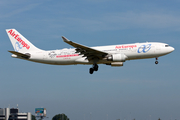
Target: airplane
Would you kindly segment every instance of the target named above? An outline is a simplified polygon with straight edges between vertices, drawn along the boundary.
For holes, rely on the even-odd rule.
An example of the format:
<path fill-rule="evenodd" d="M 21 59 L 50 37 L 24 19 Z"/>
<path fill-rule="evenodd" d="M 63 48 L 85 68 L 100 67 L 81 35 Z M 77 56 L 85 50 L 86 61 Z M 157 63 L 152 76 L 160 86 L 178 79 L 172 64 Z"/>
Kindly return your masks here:
<path fill-rule="evenodd" d="M 6 31 L 12 44 L 14 48 L 14 51 L 8 51 L 11 53 L 13 58 L 17 58 L 40 63 L 55 65 L 72 65 L 81 64 L 92 65 L 92 66 L 89 70 L 90 75 L 91 73 L 92 75 L 94 71 L 98 71 L 99 66 L 97 65 L 99 64 L 103 64 L 113 66 L 123 66 L 123 63 L 128 60 L 145 59 L 151 58 L 155 58 L 156 59 L 155 64 L 158 64 L 158 57 L 166 55 L 174 51 L 175 49 L 167 44 L 165 43 L 155 42 L 135 43 L 129 44 L 113 45 L 105 46 L 89 47 L 69 40 L 63 36 L 62 37 L 63 41 L 68 44 L 74 47 L 69 49 L 66 48 L 58 50 L 51 50 L 47 51 L 40 49 L 36 47 L 15 29 L 6 29 Z"/>

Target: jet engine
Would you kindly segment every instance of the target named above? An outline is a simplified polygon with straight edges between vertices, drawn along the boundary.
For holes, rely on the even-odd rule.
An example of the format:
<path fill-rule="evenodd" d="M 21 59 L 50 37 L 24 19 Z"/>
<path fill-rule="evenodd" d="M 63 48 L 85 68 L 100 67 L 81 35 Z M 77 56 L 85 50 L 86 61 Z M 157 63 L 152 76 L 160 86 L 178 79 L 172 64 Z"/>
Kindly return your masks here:
<path fill-rule="evenodd" d="M 109 55 L 106 57 L 108 61 L 119 62 L 125 62 L 125 61 L 127 58 L 127 56 L 123 54 L 111 54 L 113 55 Z"/>

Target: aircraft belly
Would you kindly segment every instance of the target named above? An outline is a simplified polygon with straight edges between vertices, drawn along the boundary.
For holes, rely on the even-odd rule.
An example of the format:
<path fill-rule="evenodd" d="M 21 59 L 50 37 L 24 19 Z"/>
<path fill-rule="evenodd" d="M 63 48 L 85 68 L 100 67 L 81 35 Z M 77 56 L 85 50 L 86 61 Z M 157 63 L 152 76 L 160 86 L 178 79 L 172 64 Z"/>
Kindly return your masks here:
<path fill-rule="evenodd" d="M 65 65 L 72 64 L 76 64 L 75 61 L 77 58 L 78 57 L 66 57 L 64 58 L 51 58 L 47 59 L 47 62 L 59 65 Z"/>

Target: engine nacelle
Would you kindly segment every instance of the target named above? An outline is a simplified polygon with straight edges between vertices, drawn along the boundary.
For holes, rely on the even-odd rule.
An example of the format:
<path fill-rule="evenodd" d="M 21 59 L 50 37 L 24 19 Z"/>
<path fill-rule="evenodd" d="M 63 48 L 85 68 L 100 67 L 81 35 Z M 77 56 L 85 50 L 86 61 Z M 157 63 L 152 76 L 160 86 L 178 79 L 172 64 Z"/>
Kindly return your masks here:
<path fill-rule="evenodd" d="M 118 67 L 123 66 L 123 62 L 113 62 L 105 65 L 110 65 L 114 67 Z"/>
<path fill-rule="evenodd" d="M 125 62 L 125 61 L 127 58 L 127 56 L 123 54 L 113 54 L 107 57 L 108 62 L 109 61 L 118 62 Z"/>

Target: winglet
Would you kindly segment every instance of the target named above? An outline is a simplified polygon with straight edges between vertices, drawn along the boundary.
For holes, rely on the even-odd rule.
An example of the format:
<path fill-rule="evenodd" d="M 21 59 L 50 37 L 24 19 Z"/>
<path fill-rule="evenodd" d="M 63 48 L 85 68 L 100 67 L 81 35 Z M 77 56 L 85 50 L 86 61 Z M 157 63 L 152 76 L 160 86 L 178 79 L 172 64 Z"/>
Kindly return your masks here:
<path fill-rule="evenodd" d="M 69 40 L 63 36 L 62 37 L 63 41 L 66 42 L 70 42 L 70 40 Z"/>

